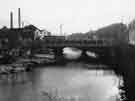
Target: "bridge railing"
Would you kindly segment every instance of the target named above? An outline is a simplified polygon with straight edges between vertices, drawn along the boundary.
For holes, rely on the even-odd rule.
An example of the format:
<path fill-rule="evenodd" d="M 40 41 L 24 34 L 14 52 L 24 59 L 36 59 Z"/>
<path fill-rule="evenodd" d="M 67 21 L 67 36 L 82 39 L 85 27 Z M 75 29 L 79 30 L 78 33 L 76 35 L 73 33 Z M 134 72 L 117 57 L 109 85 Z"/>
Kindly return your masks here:
<path fill-rule="evenodd" d="M 114 42 L 114 40 L 87 40 L 79 41 L 71 40 L 73 41 L 63 40 L 57 40 L 55 41 L 44 41 L 44 45 L 50 47 L 63 47 L 67 46 L 72 47 L 73 46 L 82 47 L 80 46 L 85 47 L 87 47 L 98 46 L 96 47 L 101 46 L 112 46 Z"/>

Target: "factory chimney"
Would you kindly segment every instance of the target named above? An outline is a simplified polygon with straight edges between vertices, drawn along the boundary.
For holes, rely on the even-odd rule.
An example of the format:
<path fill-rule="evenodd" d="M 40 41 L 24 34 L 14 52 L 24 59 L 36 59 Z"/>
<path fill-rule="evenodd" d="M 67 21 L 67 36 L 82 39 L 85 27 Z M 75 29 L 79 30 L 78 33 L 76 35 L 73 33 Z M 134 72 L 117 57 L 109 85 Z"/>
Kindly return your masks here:
<path fill-rule="evenodd" d="M 21 11 L 19 7 L 18 10 L 18 27 L 21 28 Z"/>
<path fill-rule="evenodd" d="M 13 12 L 10 12 L 10 28 L 13 29 Z"/>

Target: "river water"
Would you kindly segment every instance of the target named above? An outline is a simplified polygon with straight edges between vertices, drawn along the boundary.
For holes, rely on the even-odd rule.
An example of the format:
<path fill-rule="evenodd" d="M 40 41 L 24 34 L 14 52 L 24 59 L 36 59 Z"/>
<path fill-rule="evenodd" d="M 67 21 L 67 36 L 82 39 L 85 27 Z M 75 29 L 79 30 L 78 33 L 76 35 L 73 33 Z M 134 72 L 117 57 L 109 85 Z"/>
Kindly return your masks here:
<path fill-rule="evenodd" d="M 49 93 L 52 97 L 57 97 L 57 99 L 62 99 L 58 101 L 120 101 L 119 98 L 119 91 L 118 87 L 121 83 L 122 81 L 121 77 L 116 76 L 113 71 L 109 70 L 102 70 L 90 69 L 93 65 L 89 66 L 89 69 L 87 69 L 85 64 L 81 63 L 69 63 L 63 66 L 48 66 L 36 68 L 31 72 L 27 72 L 9 75 L 0 75 L 0 101 L 50 101 L 48 96 Z"/>

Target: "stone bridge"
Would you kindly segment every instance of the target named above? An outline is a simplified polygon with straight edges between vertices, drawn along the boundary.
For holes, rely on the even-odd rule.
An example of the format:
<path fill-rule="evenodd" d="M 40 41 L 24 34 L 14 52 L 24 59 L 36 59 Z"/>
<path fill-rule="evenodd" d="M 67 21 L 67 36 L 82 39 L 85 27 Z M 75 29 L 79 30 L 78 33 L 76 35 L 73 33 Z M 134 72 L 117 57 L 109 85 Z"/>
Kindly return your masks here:
<path fill-rule="evenodd" d="M 79 58 L 82 60 L 93 62 L 93 61 L 96 62 L 98 61 L 109 64 L 115 64 L 115 57 L 116 53 L 114 52 L 116 52 L 116 48 L 120 47 L 115 44 L 114 43 L 114 42 L 106 40 L 89 40 L 79 41 L 75 41 L 71 40 L 73 41 L 61 40 L 63 41 L 59 40 L 55 40 L 57 41 L 43 41 L 43 43 L 42 43 L 45 48 L 49 48 L 53 49 L 53 51 L 55 54 L 56 58 L 59 58 L 63 56 L 63 48 L 68 47 L 74 48 L 78 49 L 82 51 L 82 56 Z M 87 51 L 94 53 L 98 55 L 98 57 L 94 58 L 91 57 L 86 54 Z M 64 59 L 62 58 L 61 58 L 62 60 Z"/>

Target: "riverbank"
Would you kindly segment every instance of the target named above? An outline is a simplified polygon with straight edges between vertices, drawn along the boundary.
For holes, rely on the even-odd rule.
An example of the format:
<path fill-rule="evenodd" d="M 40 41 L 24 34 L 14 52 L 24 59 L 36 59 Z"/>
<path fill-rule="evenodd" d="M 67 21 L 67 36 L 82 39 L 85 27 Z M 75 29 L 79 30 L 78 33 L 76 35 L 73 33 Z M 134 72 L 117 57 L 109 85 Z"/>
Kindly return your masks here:
<path fill-rule="evenodd" d="M 117 75 L 122 75 L 123 77 L 124 82 L 124 86 L 121 88 L 125 91 L 126 99 L 123 101 L 135 101 L 135 78 L 134 80 L 135 74 L 135 46 L 131 45 L 129 45 L 125 47 L 120 47 L 116 49 L 116 52 L 115 61 L 117 65 L 117 66 L 118 67 L 114 68 L 113 69 Z"/>

